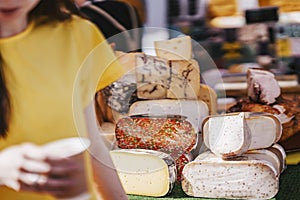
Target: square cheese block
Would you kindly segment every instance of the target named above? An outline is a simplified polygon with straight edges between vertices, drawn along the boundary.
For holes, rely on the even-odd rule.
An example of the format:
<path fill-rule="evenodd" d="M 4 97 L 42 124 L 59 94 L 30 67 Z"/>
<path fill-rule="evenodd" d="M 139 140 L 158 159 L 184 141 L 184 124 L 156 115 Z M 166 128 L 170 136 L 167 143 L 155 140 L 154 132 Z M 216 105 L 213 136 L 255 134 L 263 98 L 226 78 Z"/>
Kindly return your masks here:
<path fill-rule="evenodd" d="M 145 99 L 152 99 L 167 98 L 167 90 L 169 86 L 170 72 L 170 68 L 167 60 L 162 58 L 158 58 L 154 56 L 146 55 L 136 55 L 136 74 L 137 90 L 137 94 L 138 98 Z"/>
<path fill-rule="evenodd" d="M 192 41 L 190 36 L 184 36 L 180 37 L 174 38 L 167 40 L 155 41 L 154 44 L 156 54 L 158 57 L 170 60 L 188 60 L 192 59 Z"/>
<path fill-rule="evenodd" d="M 187 164 L 184 168 L 182 174 L 183 179 L 181 183 L 183 191 L 189 196 L 210 198 L 247 199 L 269 199 L 275 196 L 279 189 L 279 175 L 277 168 L 274 164 L 275 158 L 263 152 L 256 152 L 255 154 L 245 155 L 236 159 L 224 160 L 209 151 L 201 154 L 193 161 Z"/>
<path fill-rule="evenodd" d="M 245 113 L 241 112 L 242 113 L 236 113 L 224 115 L 216 116 L 218 115 L 209 117 L 204 126 L 203 133 L 203 139 L 204 143 L 212 152 L 221 157 L 226 158 L 237 156 L 239 156 L 248 151 L 251 140 L 250 139 L 250 133 L 246 123 L 245 117 Z"/>
<path fill-rule="evenodd" d="M 248 150 L 267 148 L 278 142 L 281 136 L 282 132 L 282 126 L 279 120 L 276 116 L 267 113 L 246 112 L 234 113 L 211 116 L 205 119 L 203 123 L 203 138 L 204 144 L 214 152 L 218 154 L 226 157 L 225 152 L 228 153 L 224 147 L 218 145 L 223 145 L 223 143 L 230 144 L 231 147 L 236 147 L 240 146 L 241 151 L 233 152 L 232 151 L 233 155 L 240 155 Z M 243 137 L 242 133 L 247 131 L 249 135 L 250 139 L 244 140 L 236 138 L 239 137 Z M 238 124 L 234 118 L 239 118 L 236 116 L 241 116 L 244 115 L 245 121 L 243 125 L 241 121 Z M 225 133 L 223 132 L 227 131 L 231 133 L 226 135 L 220 133 Z"/>
<path fill-rule="evenodd" d="M 119 177 L 122 184 L 126 193 L 129 194 L 147 196 L 157 197 L 164 196 L 169 193 L 172 189 L 176 180 L 176 172 L 175 163 L 173 159 L 167 154 L 161 152 L 148 150 L 143 150 L 131 149 L 129 150 L 114 150 L 110 151 L 110 154 Z"/>
<path fill-rule="evenodd" d="M 167 91 L 167 98 L 176 99 L 198 99 L 198 98 L 200 91 L 200 69 L 197 61 L 195 60 L 171 60 L 170 62 L 171 72 L 170 85 L 168 90 Z"/>
<path fill-rule="evenodd" d="M 188 121 L 192 124 L 195 131 L 200 132 L 202 127 L 201 126 L 204 119 L 209 115 L 208 111 L 208 107 L 203 101 L 199 100 L 189 100 L 181 99 L 183 100 L 173 99 L 160 99 L 158 100 L 145 100 L 136 102 L 131 105 L 129 111 L 128 115 L 137 115 L 146 114 L 151 116 L 176 115 L 181 115 L 187 117 L 186 121 Z"/>

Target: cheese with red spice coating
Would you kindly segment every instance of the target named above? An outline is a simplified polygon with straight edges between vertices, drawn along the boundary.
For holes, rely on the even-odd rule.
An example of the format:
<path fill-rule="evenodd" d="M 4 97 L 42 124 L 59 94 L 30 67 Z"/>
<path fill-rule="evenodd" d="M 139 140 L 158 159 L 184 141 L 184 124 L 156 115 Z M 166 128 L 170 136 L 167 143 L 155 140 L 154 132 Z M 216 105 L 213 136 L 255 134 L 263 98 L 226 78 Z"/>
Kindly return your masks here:
<path fill-rule="evenodd" d="M 187 116 L 186 120 L 190 122 L 193 126 L 194 130 L 197 132 L 201 131 L 201 126 L 203 121 L 209 114 L 209 112 L 207 104 L 200 100 L 187 100 L 181 99 L 183 100 L 171 99 L 161 99 L 159 100 L 151 100 L 137 101 L 131 105 L 129 111 L 129 115 L 147 114 L 152 116 L 173 115 L 178 115 Z"/>

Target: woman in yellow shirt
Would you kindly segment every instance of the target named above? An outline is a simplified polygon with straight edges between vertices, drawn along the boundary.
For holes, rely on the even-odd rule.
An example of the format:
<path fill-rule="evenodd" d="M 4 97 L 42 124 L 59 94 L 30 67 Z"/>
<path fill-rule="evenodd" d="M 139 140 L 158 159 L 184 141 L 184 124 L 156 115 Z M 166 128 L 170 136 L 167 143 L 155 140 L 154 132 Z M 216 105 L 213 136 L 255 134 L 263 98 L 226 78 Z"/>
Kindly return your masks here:
<path fill-rule="evenodd" d="M 110 66 L 102 66 L 103 60 L 114 59 L 113 52 L 105 42 L 103 37 L 95 26 L 86 20 L 72 13 L 76 8 L 72 0 L 24 0 L 20 1 L 12 0 L 0 0 L 0 116 L 0 199 L 20 199 L 24 200 L 64 198 L 75 196 L 84 191 L 86 186 L 78 187 L 82 184 L 71 175 L 85 172 L 80 171 L 80 167 L 68 160 L 52 160 L 40 150 L 39 145 L 63 138 L 79 136 L 74 121 L 72 108 L 73 86 L 80 66 L 86 57 L 95 47 L 101 43 L 93 60 L 97 62 L 98 67 L 104 70 L 98 90 L 118 79 L 123 74 L 116 62 Z M 43 181 L 30 179 L 29 177 L 40 177 L 40 174 L 47 174 Z M 93 199 L 94 195 L 86 191 L 88 195 L 83 198 Z M 112 193 L 111 199 L 126 199 L 126 197 L 115 198 Z M 90 179 L 92 173 L 87 173 Z"/>

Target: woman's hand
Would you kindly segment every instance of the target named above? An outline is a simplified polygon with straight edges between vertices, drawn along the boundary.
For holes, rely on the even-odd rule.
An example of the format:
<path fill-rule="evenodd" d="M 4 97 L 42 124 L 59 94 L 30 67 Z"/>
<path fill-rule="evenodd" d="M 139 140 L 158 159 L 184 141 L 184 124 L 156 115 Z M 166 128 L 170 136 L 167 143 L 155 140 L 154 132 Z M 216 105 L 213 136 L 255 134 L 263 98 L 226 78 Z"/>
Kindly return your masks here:
<path fill-rule="evenodd" d="M 22 184 L 25 184 L 33 186 L 36 182 L 40 174 L 44 174 L 50 172 L 50 165 L 44 161 L 46 157 L 39 149 L 39 147 L 34 145 L 30 143 L 24 143 L 26 144 L 16 145 L 5 149 L 0 152 L 0 185 L 4 185 L 11 188 L 15 190 L 20 190 Z"/>
<path fill-rule="evenodd" d="M 46 152 L 42 151 L 40 147 L 26 142 L 26 144 L 18 145 L 7 148 L 0 152 L 0 185 L 4 185 L 18 191 L 20 190 L 39 193 L 49 194 L 57 198 L 64 198 L 73 197 L 88 191 L 87 190 L 86 179 L 84 167 L 84 159 L 82 154 L 71 158 L 48 157 Z"/>

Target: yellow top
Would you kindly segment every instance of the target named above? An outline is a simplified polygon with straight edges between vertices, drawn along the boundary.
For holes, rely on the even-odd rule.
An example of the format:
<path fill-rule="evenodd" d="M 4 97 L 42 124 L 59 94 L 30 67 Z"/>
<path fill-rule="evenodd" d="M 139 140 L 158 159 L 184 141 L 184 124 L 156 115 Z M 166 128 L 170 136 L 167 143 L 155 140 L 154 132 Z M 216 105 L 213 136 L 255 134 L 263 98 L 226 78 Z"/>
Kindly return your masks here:
<path fill-rule="evenodd" d="M 62 138 L 78 136 L 83 134 L 77 132 L 73 117 L 72 102 L 73 104 L 73 87 L 80 65 L 91 50 L 101 43 L 97 51 L 99 54 L 92 54 L 93 58 L 98 69 L 107 69 L 101 76 L 101 81 L 97 89 L 101 89 L 117 79 L 122 75 L 122 68 L 114 62 L 111 66 L 102 66 L 102 60 L 114 60 L 114 56 L 110 47 L 104 40 L 104 38 L 93 24 L 81 18 L 75 16 L 65 23 L 58 23 L 36 27 L 32 24 L 23 32 L 13 37 L 0 39 L 0 44 L 1 54 L 4 60 L 4 67 L 6 78 L 7 86 L 10 92 L 12 108 L 12 117 L 9 129 L 8 137 L 5 139 L 0 139 L 0 150 L 10 145 L 16 144 L 28 141 L 41 144 Z M 48 196 L 22 192 L 16 192 L 5 187 L 0 187 L 0 195 L 1 199 L 20 199 L 24 200 L 45 199 L 53 199 Z"/>

